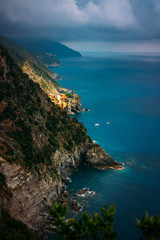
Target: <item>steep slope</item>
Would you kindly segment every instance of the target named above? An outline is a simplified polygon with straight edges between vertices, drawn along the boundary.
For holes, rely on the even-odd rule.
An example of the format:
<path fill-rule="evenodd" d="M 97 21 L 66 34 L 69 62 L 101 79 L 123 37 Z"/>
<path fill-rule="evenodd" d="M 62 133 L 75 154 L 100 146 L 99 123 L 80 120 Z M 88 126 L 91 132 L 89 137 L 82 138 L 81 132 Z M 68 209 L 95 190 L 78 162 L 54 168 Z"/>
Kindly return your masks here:
<path fill-rule="evenodd" d="M 34 52 L 33 55 L 34 53 L 34 57 L 35 55 L 38 59 L 39 60 L 48 67 L 57 67 L 61 66 L 61 64 L 59 60 L 58 59 L 54 53 L 54 55 L 50 53 L 38 52 Z"/>
<path fill-rule="evenodd" d="M 53 83 L 56 88 L 60 86 L 59 85 L 54 79 L 59 76 L 55 73 L 54 73 L 51 71 L 46 67 L 34 56 L 33 55 L 22 48 L 14 42 L 2 36 L 0 36 L 0 44 L 7 48 L 10 54 L 21 69 L 23 69 L 22 68 L 26 62 L 27 61 L 35 74 L 41 76 L 44 80 L 45 78 L 46 83 Z"/>
<path fill-rule="evenodd" d="M 81 55 L 80 53 L 70 48 L 59 42 L 51 40 L 43 39 L 14 39 L 19 45 L 28 51 L 34 53 L 49 53 L 55 55 L 59 58 L 72 57 L 80 57 Z"/>
<path fill-rule="evenodd" d="M 40 86 L 50 98 L 51 100 L 66 110 L 68 113 L 73 114 L 76 112 L 81 112 L 82 109 L 81 104 L 80 97 L 76 94 L 74 93 L 70 99 L 65 95 L 64 89 L 61 89 L 59 84 L 52 78 L 54 77 L 55 79 L 58 75 L 54 73 L 44 66 L 38 59 L 28 52 L 10 40 L 4 37 L 0 36 L 0 44 L 1 44 L 7 48 L 10 54 L 14 59 L 14 60 L 23 71 L 24 73 L 28 74 L 29 78 L 35 82 L 40 84 Z M 46 55 L 44 52 L 42 56 L 43 59 Z M 66 92 L 70 92 L 71 90 L 66 89 Z M 48 64 L 49 60 L 47 59 Z M 52 59 L 52 55 L 51 53 L 51 57 Z M 60 93 L 63 91 L 64 93 Z"/>
<path fill-rule="evenodd" d="M 49 219 L 48 210 L 51 206 L 53 202 L 57 200 L 64 192 L 64 186 L 62 180 L 79 166 L 85 164 L 101 169 L 114 168 L 121 168 L 121 164 L 116 162 L 98 145 L 94 144 L 87 134 L 86 130 L 82 124 L 78 122 L 76 118 L 71 119 L 69 115 L 58 106 L 53 104 L 48 97 L 42 90 L 39 85 L 30 80 L 15 63 L 4 48 L 0 47 L 0 144 L 0 202 L 4 209 L 8 210 L 12 217 L 22 221 L 30 228 L 37 230 L 44 230 Z"/>

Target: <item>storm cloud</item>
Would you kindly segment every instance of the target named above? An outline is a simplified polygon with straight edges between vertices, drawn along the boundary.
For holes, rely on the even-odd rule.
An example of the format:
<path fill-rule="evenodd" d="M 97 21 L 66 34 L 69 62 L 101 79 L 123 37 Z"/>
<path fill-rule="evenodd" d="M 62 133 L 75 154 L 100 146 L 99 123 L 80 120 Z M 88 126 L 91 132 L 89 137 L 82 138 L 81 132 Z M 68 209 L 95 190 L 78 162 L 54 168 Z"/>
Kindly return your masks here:
<path fill-rule="evenodd" d="M 24 36 L 29 35 L 34 37 L 39 36 L 44 37 L 55 38 L 62 41 L 76 40 L 80 41 L 85 40 L 106 40 L 119 41 L 156 39 L 160 39 L 160 1 L 158 0 L 99 0 L 33 0 L 0 0 L 1 5 L 0 12 L 0 25 L 1 33 L 10 36 Z"/>

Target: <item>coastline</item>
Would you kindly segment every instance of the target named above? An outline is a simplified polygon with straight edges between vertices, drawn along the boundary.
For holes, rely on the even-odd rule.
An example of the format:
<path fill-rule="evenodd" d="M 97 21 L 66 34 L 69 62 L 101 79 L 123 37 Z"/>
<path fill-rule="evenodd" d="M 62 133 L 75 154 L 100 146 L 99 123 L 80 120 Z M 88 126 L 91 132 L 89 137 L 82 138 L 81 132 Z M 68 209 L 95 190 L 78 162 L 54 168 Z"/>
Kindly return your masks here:
<path fill-rule="evenodd" d="M 40 85 L 34 83 L 31 79 L 30 82 L 35 88 L 35 96 L 30 90 L 30 85 L 26 85 L 26 76 L 21 71 L 21 76 L 17 79 L 21 84 L 22 93 L 27 92 L 27 100 L 34 99 L 34 103 L 39 105 L 36 110 L 32 111 L 32 115 L 28 114 L 28 106 L 23 104 L 23 100 L 16 90 L 14 95 L 9 98 L 4 98 L 6 105 L 10 101 L 14 106 L 15 102 L 19 106 L 14 112 L 14 119 L 3 120 L 1 129 L 2 141 L 6 145 L 9 138 L 9 145 L 12 150 L 13 154 L 19 149 L 18 153 L 20 157 L 12 162 L 10 159 L 12 156 L 3 151 L 3 156 L 0 160 L 1 173 L 4 175 L 5 185 L 9 188 L 9 192 L 13 196 L 6 199 L 6 192 L 0 196 L 3 206 L 14 218 L 23 222 L 31 229 L 35 231 L 44 231 L 48 225 L 50 218 L 48 210 L 55 201 L 61 201 L 67 195 L 65 191 L 65 185 L 63 182 L 63 178 L 67 177 L 81 166 L 87 165 L 91 168 L 121 167 L 121 164 L 116 162 L 98 145 L 94 143 L 88 135 L 86 129 L 82 123 L 78 122 L 76 118 L 70 118 L 64 110 L 55 104 L 51 104 L 47 94 L 40 90 Z M 20 132 L 20 137 L 24 135 L 25 137 L 22 142 L 13 135 L 8 138 L 5 131 L 14 131 L 14 126 L 17 126 Z M 17 125 L 17 118 L 25 120 L 26 128 L 20 128 Z M 17 70 L 17 66 L 10 68 L 10 62 L 2 55 L 6 67 Z M 14 78 L 10 78 L 9 82 L 15 89 L 19 89 L 19 85 L 15 83 Z M 24 152 L 22 146 L 24 141 L 26 147 L 30 146 L 31 151 L 28 157 L 28 150 Z M 36 119 L 43 125 L 43 128 L 38 126 Z M 27 129 L 31 129 L 27 134 L 23 132 Z M 30 167 L 27 165 L 29 160 Z M 78 96 L 76 94 L 72 96 Z M 55 143 L 57 144 L 55 149 Z"/>
<path fill-rule="evenodd" d="M 64 86 L 76 86 L 73 77 L 76 79 L 78 92 L 82 92 L 82 99 L 83 105 L 89 108 L 91 112 L 82 114 L 79 120 L 84 122 L 90 136 L 97 141 L 119 162 L 124 161 L 126 170 L 122 171 L 112 171 L 112 169 L 108 171 L 93 171 L 92 175 L 89 170 L 86 175 L 82 169 L 79 173 L 74 173 L 71 177 L 73 183 L 67 184 L 74 195 L 77 190 L 86 186 L 96 191 L 97 193 L 92 201 L 89 200 L 84 210 L 91 212 L 98 211 L 100 206 L 105 202 L 108 204 L 116 203 L 118 209 L 116 215 L 121 240 L 128 238 L 122 233 L 126 231 L 130 239 L 134 239 L 136 235 L 131 223 L 135 214 L 142 214 L 147 209 L 153 214 L 157 212 L 159 204 L 159 187 L 156 181 L 159 179 L 159 169 L 154 166 L 159 166 L 159 154 L 154 155 L 157 147 L 150 142 L 149 133 L 156 143 L 158 143 L 156 136 L 156 125 L 158 128 L 158 119 L 151 110 L 149 106 L 147 114 L 145 111 L 140 112 L 140 108 L 141 100 L 137 106 L 136 102 L 131 101 L 127 102 L 131 97 L 139 100 L 145 96 L 145 90 L 149 91 L 147 86 L 149 81 L 145 72 L 150 63 L 143 62 L 143 66 L 139 67 L 139 59 L 136 61 L 130 59 L 130 63 L 125 60 L 114 59 L 114 62 L 105 59 L 106 63 L 103 61 L 93 61 L 93 57 L 88 65 L 87 77 L 85 75 L 85 70 L 84 61 L 79 61 L 73 64 L 74 72 L 71 78 L 71 84 L 66 82 Z M 70 67 L 68 71 L 64 65 L 64 78 L 61 83 L 63 86 L 66 76 L 69 81 L 69 76 L 68 72 L 72 71 L 71 62 L 65 62 Z M 140 96 L 140 91 L 137 91 L 137 80 L 144 86 L 144 90 L 142 96 Z M 101 75 L 103 88 L 96 94 L 94 88 L 98 86 L 100 80 L 98 80 Z M 91 72 L 96 63 L 97 70 L 94 77 L 91 81 L 92 74 Z M 119 70 L 119 64 L 122 64 L 122 70 L 127 66 L 128 72 Z M 133 69 L 137 69 L 136 78 L 132 77 Z M 100 71 L 103 72 L 105 66 L 108 72 L 104 72 L 104 79 L 102 74 L 99 76 Z M 94 125 L 96 122 L 100 123 L 100 127 L 95 128 Z M 82 74 L 84 74 L 84 82 L 80 83 Z M 155 84 L 157 79 L 150 72 Z M 91 104 L 92 96 L 98 97 Z M 140 74 L 143 68 L 144 73 L 144 77 Z M 123 79 L 116 77 L 117 72 Z M 138 109 L 138 115 L 135 114 L 135 109 Z M 90 83 L 86 86 L 86 78 Z M 121 219 L 125 217 L 126 220 L 122 222 Z M 91 90 L 92 80 L 94 85 Z M 159 87 L 155 85 L 153 90 Z M 116 90 L 111 88 L 117 86 Z M 111 122 L 111 124 L 106 124 L 106 122 Z M 133 236 L 129 233 L 133 231 Z M 100 104 L 103 104 L 102 110 Z M 150 111 L 152 117 L 149 117 Z M 86 88 L 85 92 L 81 91 Z M 158 62 L 154 67 L 158 66 Z M 77 67 L 77 75 L 75 73 Z M 103 115 L 99 111 L 103 111 Z M 151 155 L 147 155 L 150 151 Z M 78 183 L 82 180 L 82 184 Z M 59 74 L 62 71 L 58 70 Z M 153 164 L 151 161 L 153 158 Z"/>
<path fill-rule="evenodd" d="M 118 170 L 123 170 L 125 169 L 124 164 L 125 163 L 117 162 L 114 160 L 116 164 L 114 165 L 116 166 L 107 166 L 109 165 L 103 166 L 101 166 L 97 167 L 96 165 L 96 168 L 100 170 L 105 170 L 109 169 Z M 80 109 L 79 107 L 78 111 L 74 111 L 79 114 L 82 112 L 87 112 L 91 111 L 87 108 L 82 108 L 82 105 L 80 101 Z M 65 92 L 70 91 L 69 89 L 65 88 L 64 89 L 61 85 L 60 88 L 60 89 Z M 68 114 L 70 115 L 74 115 L 75 113 L 71 111 L 69 111 Z M 98 144 L 94 141 L 96 140 L 92 140 L 92 143 L 96 145 Z M 80 98 L 82 97 L 77 94 L 74 95 L 78 96 L 79 99 L 82 99 Z M 64 65 L 62 64 L 59 65 L 59 66 L 56 67 L 61 67 Z M 64 76 L 60 76 L 61 80 L 63 77 Z M 71 173 L 67 176 L 68 179 Z M 108 158 L 111 158 L 108 154 L 106 155 L 110 157 Z M 53 70 L 49 68 L 51 71 Z M 105 150 L 102 151 L 106 152 Z M 72 91 L 74 91 L 73 89 Z"/>

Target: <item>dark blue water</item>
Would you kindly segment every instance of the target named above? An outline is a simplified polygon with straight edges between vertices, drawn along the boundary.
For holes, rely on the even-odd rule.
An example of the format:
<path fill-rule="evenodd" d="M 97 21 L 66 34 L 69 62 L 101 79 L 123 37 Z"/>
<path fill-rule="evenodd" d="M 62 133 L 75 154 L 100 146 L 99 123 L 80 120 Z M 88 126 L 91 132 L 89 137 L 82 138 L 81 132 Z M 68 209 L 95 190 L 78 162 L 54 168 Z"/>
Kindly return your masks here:
<path fill-rule="evenodd" d="M 81 97 L 83 108 L 88 108 L 90 112 L 83 112 L 76 117 L 83 122 L 93 140 L 95 140 L 116 160 L 125 163 L 125 170 L 121 171 L 112 170 L 102 171 L 94 169 L 84 168 L 76 172 L 71 175 L 72 183 L 68 184 L 68 188 L 72 195 L 72 199 L 77 199 L 83 206 L 83 210 L 87 210 L 89 213 L 99 211 L 104 202 L 108 205 L 116 204 L 117 210 L 115 217 L 115 229 L 119 234 L 117 239 L 122 240 L 135 240 L 140 236 L 140 232 L 136 227 L 135 216 L 141 218 L 146 209 L 151 214 L 160 214 L 160 57 L 154 56 L 109 55 L 107 56 L 88 56 L 80 58 L 73 58 L 62 60 L 63 66 L 52 70 L 64 77 L 58 82 L 64 87 L 75 90 Z M 76 191 L 84 187 L 88 187 L 97 193 L 88 199 L 81 198 L 76 196 Z M 100 123 L 98 127 L 93 126 L 96 123 Z M 110 124 L 105 123 L 110 122 Z"/>

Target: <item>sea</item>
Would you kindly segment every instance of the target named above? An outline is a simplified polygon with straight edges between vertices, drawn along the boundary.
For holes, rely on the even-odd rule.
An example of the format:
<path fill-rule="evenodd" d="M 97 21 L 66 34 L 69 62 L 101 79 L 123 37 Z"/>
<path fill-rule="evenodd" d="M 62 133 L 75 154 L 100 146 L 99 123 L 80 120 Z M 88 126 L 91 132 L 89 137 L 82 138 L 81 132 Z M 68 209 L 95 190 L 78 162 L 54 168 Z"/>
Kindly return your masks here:
<path fill-rule="evenodd" d="M 114 228 L 118 233 L 117 240 L 134 240 L 138 239 L 142 236 L 140 231 L 136 226 L 136 218 L 141 219 L 147 210 L 150 215 L 160 215 L 160 56 L 152 54 L 138 54 L 88 53 L 83 53 L 82 57 L 61 59 L 62 66 L 57 68 L 50 69 L 62 76 L 58 83 L 65 88 L 72 89 L 81 96 L 82 107 L 90 110 L 75 115 L 81 123 L 82 121 L 87 131 L 89 136 L 110 154 L 116 161 L 124 163 L 125 170 L 102 170 L 92 169 L 86 166 L 71 174 L 71 183 L 67 184 L 67 189 L 70 193 L 71 199 L 76 199 L 83 208 L 81 212 L 86 211 L 90 214 L 94 212 L 100 212 L 104 203 L 108 207 L 114 203 L 116 206 L 116 212 L 114 222 Z M 77 191 L 86 187 L 96 193 L 88 198 L 77 196 Z M 69 213 L 73 217 L 78 218 L 79 214 L 73 213 Z"/>

